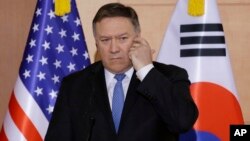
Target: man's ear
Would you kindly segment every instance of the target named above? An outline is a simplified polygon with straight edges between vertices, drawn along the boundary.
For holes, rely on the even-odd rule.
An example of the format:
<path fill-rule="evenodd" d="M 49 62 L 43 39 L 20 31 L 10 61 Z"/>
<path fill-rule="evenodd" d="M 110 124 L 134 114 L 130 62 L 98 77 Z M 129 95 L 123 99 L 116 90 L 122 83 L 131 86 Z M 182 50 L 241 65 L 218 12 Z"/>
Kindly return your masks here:
<path fill-rule="evenodd" d="M 97 51 L 99 47 L 98 46 L 97 42 L 95 42 L 96 47 Z"/>
<path fill-rule="evenodd" d="M 94 62 L 100 61 L 101 59 L 98 47 L 97 43 L 96 46 L 97 49 L 95 53 Z"/>

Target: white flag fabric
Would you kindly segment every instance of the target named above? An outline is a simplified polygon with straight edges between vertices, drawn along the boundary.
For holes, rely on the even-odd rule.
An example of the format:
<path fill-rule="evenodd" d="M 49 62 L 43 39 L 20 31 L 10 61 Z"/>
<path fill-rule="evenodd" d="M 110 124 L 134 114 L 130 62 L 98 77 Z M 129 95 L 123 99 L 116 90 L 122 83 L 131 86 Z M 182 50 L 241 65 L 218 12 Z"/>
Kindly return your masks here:
<path fill-rule="evenodd" d="M 201 16 L 192 16 L 188 14 L 188 0 L 179 0 L 177 3 L 176 8 L 173 14 L 165 35 L 162 45 L 157 58 L 157 61 L 167 64 L 173 64 L 185 68 L 188 72 L 192 84 L 190 88 L 192 96 L 199 109 L 199 116 L 194 126 L 194 130 L 182 135 L 180 140 L 215 141 L 220 140 L 225 141 L 229 141 L 229 129 L 231 124 L 243 124 L 243 119 L 238 100 L 237 92 L 235 86 L 230 63 L 229 56 L 226 44 L 222 25 L 220 19 L 216 0 L 205 0 L 204 5 L 204 14 Z"/>

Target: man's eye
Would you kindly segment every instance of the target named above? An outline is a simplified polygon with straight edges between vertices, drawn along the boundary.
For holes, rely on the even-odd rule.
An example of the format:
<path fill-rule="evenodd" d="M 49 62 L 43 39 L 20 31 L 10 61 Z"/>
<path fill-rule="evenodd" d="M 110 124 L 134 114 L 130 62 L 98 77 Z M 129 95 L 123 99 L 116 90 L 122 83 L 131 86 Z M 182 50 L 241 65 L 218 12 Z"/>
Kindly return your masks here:
<path fill-rule="evenodd" d="M 122 41 L 128 39 L 128 37 L 120 37 L 121 42 Z"/>
<path fill-rule="evenodd" d="M 108 42 L 110 40 L 108 39 L 101 39 L 101 42 Z"/>

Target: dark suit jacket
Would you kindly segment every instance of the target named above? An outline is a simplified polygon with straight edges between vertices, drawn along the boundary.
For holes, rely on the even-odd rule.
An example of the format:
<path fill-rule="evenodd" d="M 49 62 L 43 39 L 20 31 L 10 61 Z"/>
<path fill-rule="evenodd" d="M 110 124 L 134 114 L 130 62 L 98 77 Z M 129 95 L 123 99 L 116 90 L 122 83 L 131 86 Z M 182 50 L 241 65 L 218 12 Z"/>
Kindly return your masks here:
<path fill-rule="evenodd" d="M 116 134 L 113 122 L 112 115 L 109 103 L 105 81 L 104 70 L 103 66 L 100 61 L 93 64 L 81 71 L 73 74 L 65 78 L 62 83 L 59 94 L 48 130 L 45 139 L 47 141 L 121 141 L 173 141 L 178 140 L 178 134 L 191 129 L 198 116 L 198 110 L 190 95 L 189 89 L 190 81 L 188 80 L 188 76 L 185 70 L 172 65 L 166 65 L 158 63 L 154 63 L 154 67 L 147 75 L 142 82 L 133 74 L 125 102 L 119 129 L 118 134 Z"/>

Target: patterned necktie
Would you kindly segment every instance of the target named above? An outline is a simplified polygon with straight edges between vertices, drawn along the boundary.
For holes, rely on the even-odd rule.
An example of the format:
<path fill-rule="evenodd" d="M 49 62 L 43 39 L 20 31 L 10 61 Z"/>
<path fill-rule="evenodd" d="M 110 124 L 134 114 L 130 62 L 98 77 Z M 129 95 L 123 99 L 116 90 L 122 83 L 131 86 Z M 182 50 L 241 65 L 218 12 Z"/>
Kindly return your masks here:
<path fill-rule="evenodd" d="M 112 113 L 113 119 L 115 126 L 116 132 L 118 132 L 121 116 L 123 108 L 124 102 L 124 94 L 122 85 L 122 81 L 126 75 L 124 74 L 117 74 L 116 73 L 115 78 L 117 81 L 114 88 L 112 103 Z"/>

